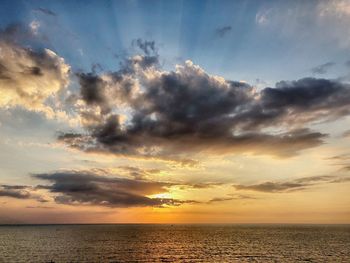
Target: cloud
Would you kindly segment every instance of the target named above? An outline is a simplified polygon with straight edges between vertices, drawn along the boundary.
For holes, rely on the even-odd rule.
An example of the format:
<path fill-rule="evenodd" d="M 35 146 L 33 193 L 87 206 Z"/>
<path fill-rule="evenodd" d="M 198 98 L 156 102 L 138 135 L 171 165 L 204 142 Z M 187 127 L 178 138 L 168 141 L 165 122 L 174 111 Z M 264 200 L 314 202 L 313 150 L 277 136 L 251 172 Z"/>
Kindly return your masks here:
<path fill-rule="evenodd" d="M 122 166 L 118 168 L 128 173 L 129 175 L 138 180 L 141 180 L 146 179 L 151 176 L 155 174 L 158 174 L 162 171 L 158 169 L 143 169 L 138 167 L 126 166 Z"/>
<path fill-rule="evenodd" d="M 156 54 L 157 52 L 156 48 L 155 41 L 151 41 L 143 40 L 139 38 L 137 39 L 132 41 L 132 45 L 138 48 L 143 51 L 146 56 L 150 56 L 152 54 Z"/>
<path fill-rule="evenodd" d="M 340 166 L 338 172 L 346 172 L 350 171 L 350 155 L 345 153 L 346 154 L 342 154 L 328 158 L 326 159 L 333 161 L 332 165 Z M 342 136 L 348 136 L 346 137 L 350 136 L 346 134 L 346 133 Z M 348 180 L 350 179 L 349 177 Z"/>
<path fill-rule="evenodd" d="M 92 73 L 81 73 L 77 75 L 79 79 L 79 83 L 81 87 L 80 91 L 82 99 L 86 102 L 87 105 L 100 105 L 101 107 L 105 106 L 104 110 L 109 111 L 107 103 L 107 100 L 105 96 L 104 91 L 106 84 L 107 83 L 104 83 L 103 79 L 96 75 Z"/>
<path fill-rule="evenodd" d="M 34 193 L 35 189 L 29 186 L 19 185 L 6 185 L 2 184 L 4 185 L 0 185 L 0 197 L 7 197 L 19 199 L 34 199 L 40 202 L 46 202 L 46 200 L 42 197 Z"/>
<path fill-rule="evenodd" d="M 196 201 L 188 200 L 180 200 L 169 198 L 152 198 L 147 196 L 161 193 L 165 193 L 172 184 L 163 182 L 158 182 L 140 179 L 132 179 L 110 176 L 105 173 L 100 174 L 95 171 L 67 171 L 63 172 L 58 172 L 42 174 L 34 174 L 35 178 L 52 182 L 52 185 L 40 185 L 38 188 L 47 190 L 56 195 L 54 199 L 56 203 L 75 205 L 73 204 L 86 205 L 92 205 L 112 207 L 132 207 L 153 206 L 157 207 L 168 206 L 176 206 L 187 203 L 193 203 Z"/>
<path fill-rule="evenodd" d="M 310 78 L 306 78 L 295 81 L 282 81 L 277 83 L 275 88 L 266 88 L 261 91 L 260 98 L 256 104 L 251 107 L 251 109 L 240 115 L 235 119 L 240 121 L 245 129 L 260 127 L 273 126 L 295 125 L 300 126 L 315 121 L 333 120 L 349 114 L 348 105 L 350 102 L 350 85 L 334 80 Z"/>
<path fill-rule="evenodd" d="M 266 182 L 259 184 L 246 186 L 242 185 L 235 185 L 236 190 L 248 190 L 264 192 L 273 192 L 271 193 L 278 192 L 283 192 L 296 190 L 300 190 L 304 189 L 305 185 L 300 183 L 293 183 L 295 182 L 289 183 L 291 182 L 283 183 Z"/>
<path fill-rule="evenodd" d="M 26 206 L 27 209 L 54 209 L 54 207 L 44 206 Z"/>
<path fill-rule="evenodd" d="M 304 177 L 285 182 L 265 182 L 257 184 L 249 185 L 233 185 L 238 190 L 246 190 L 262 192 L 273 193 L 278 193 L 298 191 L 304 190 L 313 186 L 320 184 L 339 183 L 346 182 L 350 181 L 349 177 L 338 176 L 328 175 L 321 175 L 323 176 Z"/>
<path fill-rule="evenodd" d="M 311 69 L 311 72 L 314 74 L 324 74 L 328 72 L 330 68 L 331 68 L 336 64 L 333 62 L 327 62 L 327 63 L 317 66 Z"/>
<path fill-rule="evenodd" d="M 232 29 L 232 27 L 230 26 L 222 26 L 224 27 L 220 27 L 215 30 L 215 34 L 219 37 L 222 38 L 228 34 Z"/>
<path fill-rule="evenodd" d="M 255 21 L 257 25 L 263 26 L 269 24 L 270 20 L 272 15 L 271 14 L 273 10 L 274 9 L 265 9 L 258 11 L 255 17 Z"/>
<path fill-rule="evenodd" d="M 256 25 L 270 33 L 276 38 L 280 38 L 295 45 L 302 46 L 310 52 L 317 50 L 321 53 L 326 49 L 333 49 L 336 47 L 343 49 L 349 48 L 350 42 L 349 31 L 350 11 L 350 5 L 348 0 L 328 0 L 326 1 L 264 1 L 256 14 L 255 19 Z"/>
<path fill-rule="evenodd" d="M 231 195 L 228 197 L 218 197 L 210 199 L 207 203 L 209 204 L 214 203 L 230 201 L 235 200 L 241 200 L 252 199 L 256 199 L 256 198 L 251 196 L 245 195 Z"/>
<path fill-rule="evenodd" d="M 37 8 L 33 11 L 39 12 L 46 15 L 52 16 L 56 16 L 58 15 L 54 12 L 52 10 L 40 7 L 38 8 Z"/>
<path fill-rule="evenodd" d="M 31 197 L 30 192 L 26 190 L 26 187 L 24 186 L 15 186 L 5 185 L 1 185 L 0 188 L 0 197 L 8 197 L 20 199 L 30 199 Z"/>
<path fill-rule="evenodd" d="M 320 16 L 325 16 L 329 15 L 337 17 L 341 19 L 341 18 L 348 17 L 350 16 L 350 6 L 349 1 L 345 0 L 332 0 L 328 1 L 324 1 L 320 2 L 318 8 L 319 8 Z"/>
<path fill-rule="evenodd" d="M 315 121 L 333 120 L 349 114 L 350 90 L 349 84 L 334 80 L 306 78 L 295 81 L 281 81 L 273 88 L 269 87 L 259 90 L 246 83 L 228 80 L 218 76 L 211 75 L 190 61 L 176 67 L 174 71 L 165 71 L 160 68 L 158 56 L 154 41 L 138 39 L 133 42 L 145 55 L 137 55 L 127 59 L 121 65 L 120 70 L 113 72 L 104 72 L 76 73 L 80 88 L 80 94 L 72 94 L 72 106 L 83 126 L 85 132 L 73 134 L 69 133 L 58 136 L 60 141 L 73 148 L 88 152 L 138 157 L 183 163 L 190 166 L 196 165 L 196 161 L 187 156 L 200 153 L 225 154 L 229 153 L 246 152 L 254 154 L 266 154 L 284 157 L 293 156 L 302 150 L 322 144 L 326 134 L 309 130 L 306 126 Z M 55 116 L 55 110 L 46 104 L 47 99 L 56 95 L 69 84 L 69 66 L 51 50 L 35 51 L 21 46 L 14 42 L 21 28 L 9 27 L 1 32 L 0 79 L 0 89 L 3 95 L 0 99 L 0 107 L 20 106 L 29 110 L 43 112 L 48 116 Z"/>
<path fill-rule="evenodd" d="M 13 23 L 2 29 L 0 29 L 0 38 L 1 42 L 14 43 L 18 44 L 23 41 L 26 40 L 31 40 L 36 38 L 36 37 L 30 27 L 31 26 L 27 27 L 22 24 L 18 23 Z"/>
<path fill-rule="evenodd" d="M 162 71 L 157 63 L 145 63 L 150 56 L 136 56 L 127 60 L 119 71 L 100 74 L 84 73 L 78 75 L 81 88 L 80 99 L 86 104 L 78 110 L 87 133 L 62 135 L 58 139 L 71 147 L 88 152 L 111 154 L 168 160 L 188 159 L 188 155 L 203 152 L 218 154 L 245 152 L 256 154 L 267 154 L 284 157 L 292 156 L 303 150 L 322 144 L 327 135 L 308 129 L 306 126 L 314 122 L 333 120 L 349 114 L 350 85 L 334 80 L 307 78 L 294 81 L 279 81 L 273 89 L 269 87 L 258 90 L 246 83 L 232 81 L 206 73 L 203 69 L 189 61 L 182 65 L 177 65 L 175 71 Z"/>
<path fill-rule="evenodd" d="M 0 103 L 0 107 L 10 107 L 19 106 L 32 111 L 44 112 L 49 117 L 54 114 L 52 109 L 45 103 L 48 98 L 55 95 L 69 84 L 69 75 L 70 67 L 65 63 L 64 59 L 60 57 L 54 52 L 48 49 L 38 51 L 21 46 L 14 41 L 22 30 L 20 26 L 11 26 L 0 32 L 0 90 L 1 94 Z"/>
<path fill-rule="evenodd" d="M 30 24 L 30 26 L 29 24 L 31 31 L 32 29 L 33 34 L 36 35 L 38 34 L 38 31 L 41 25 L 39 21 L 35 20 L 33 20 Z"/>

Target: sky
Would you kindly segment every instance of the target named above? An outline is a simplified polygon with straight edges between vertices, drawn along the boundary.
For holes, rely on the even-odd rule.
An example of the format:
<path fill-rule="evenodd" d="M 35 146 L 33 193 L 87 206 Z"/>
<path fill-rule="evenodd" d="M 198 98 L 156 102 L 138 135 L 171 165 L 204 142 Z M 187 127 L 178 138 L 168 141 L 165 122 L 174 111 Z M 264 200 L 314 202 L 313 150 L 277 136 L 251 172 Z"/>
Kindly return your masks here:
<path fill-rule="evenodd" d="M 343 224 L 350 223 L 350 12 L 350 1 L 343 0 L 331 1 L 223 1 L 135 1 L 2 1 L 0 5 L 0 224 L 43 223 L 286 223 Z"/>

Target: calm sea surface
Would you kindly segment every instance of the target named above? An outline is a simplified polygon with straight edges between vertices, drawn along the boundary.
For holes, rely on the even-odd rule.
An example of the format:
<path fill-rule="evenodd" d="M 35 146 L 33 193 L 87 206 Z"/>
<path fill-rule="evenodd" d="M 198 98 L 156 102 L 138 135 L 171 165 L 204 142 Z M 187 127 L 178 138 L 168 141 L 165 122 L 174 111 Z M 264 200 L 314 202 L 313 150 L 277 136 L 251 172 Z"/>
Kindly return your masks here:
<path fill-rule="evenodd" d="M 48 225 L 39 226 L 0 226 L 0 262 L 53 262 L 57 263 L 62 262 L 345 262 L 350 263 L 350 226 L 338 226 L 246 225 Z"/>

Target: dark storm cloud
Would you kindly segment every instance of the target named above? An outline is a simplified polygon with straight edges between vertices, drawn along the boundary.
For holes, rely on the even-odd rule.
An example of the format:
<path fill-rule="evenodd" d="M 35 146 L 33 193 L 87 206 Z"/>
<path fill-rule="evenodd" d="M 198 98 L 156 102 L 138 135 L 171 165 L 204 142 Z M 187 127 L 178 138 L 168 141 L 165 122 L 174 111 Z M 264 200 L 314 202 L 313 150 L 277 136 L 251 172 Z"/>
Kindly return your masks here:
<path fill-rule="evenodd" d="M 232 27 L 230 26 L 222 26 L 224 27 L 220 27 L 215 30 L 215 34 L 221 38 L 222 38 L 232 30 Z"/>
<path fill-rule="evenodd" d="M 58 15 L 54 12 L 48 9 L 39 7 L 40 8 L 37 8 L 33 11 L 36 11 L 42 13 L 46 15 L 52 16 L 56 16 Z"/>
<path fill-rule="evenodd" d="M 320 184 L 340 183 L 349 181 L 350 177 L 344 176 L 325 175 L 321 176 L 317 176 L 300 178 L 285 182 L 264 182 L 259 184 L 249 185 L 233 185 L 238 190 L 248 190 L 261 192 L 274 193 L 291 192 L 304 190 L 313 186 Z"/>
<path fill-rule="evenodd" d="M 327 62 L 327 63 L 317 66 L 311 69 L 311 72 L 314 74 L 325 74 L 336 64 L 333 62 Z"/>
<path fill-rule="evenodd" d="M 58 203 L 69 204 L 73 205 L 76 204 L 95 205 L 113 207 L 153 206 L 161 207 L 165 205 L 176 206 L 186 203 L 193 203 L 196 201 L 188 200 L 179 200 L 168 198 L 149 198 L 147 195 L 157 194 L 167 192 L 167 188 L 173 185 L 168 183 L 150 181 L 139 179 L 118 178 L 105 175 L 99 175 L 93 172 L 71 171 L 65 172 L 58 172 L 47 174 L 38 174 L 34 175 L 35 178 L 52 182 L 52 185 L 41 185 L 37 188 L 45 189 L 56 195 L 54 200 Z"/>

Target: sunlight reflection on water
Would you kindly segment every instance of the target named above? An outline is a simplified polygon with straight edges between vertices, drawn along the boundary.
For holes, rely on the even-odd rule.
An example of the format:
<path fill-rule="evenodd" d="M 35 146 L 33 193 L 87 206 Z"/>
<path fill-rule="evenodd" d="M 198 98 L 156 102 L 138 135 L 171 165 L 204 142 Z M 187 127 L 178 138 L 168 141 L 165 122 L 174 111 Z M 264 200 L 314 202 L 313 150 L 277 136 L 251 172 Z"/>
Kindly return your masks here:
<path fill-rule="evenodd" d="M 0 262 L 48 262 L 52 261 L 56 263 L 65 262 L 350 262 L 350 226 L 334 226 L 250 225 L 53 225 L 43 226 L 0 226 Z"/>

